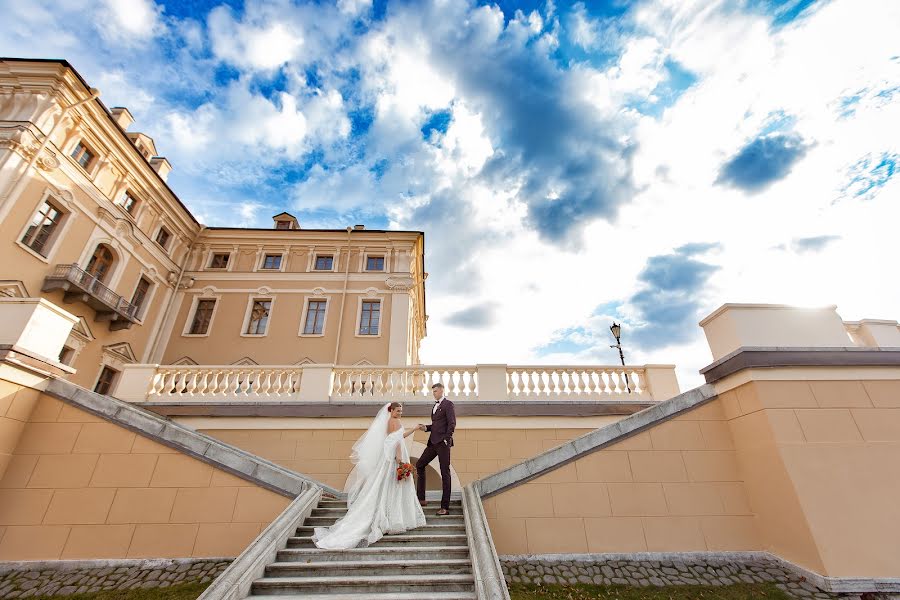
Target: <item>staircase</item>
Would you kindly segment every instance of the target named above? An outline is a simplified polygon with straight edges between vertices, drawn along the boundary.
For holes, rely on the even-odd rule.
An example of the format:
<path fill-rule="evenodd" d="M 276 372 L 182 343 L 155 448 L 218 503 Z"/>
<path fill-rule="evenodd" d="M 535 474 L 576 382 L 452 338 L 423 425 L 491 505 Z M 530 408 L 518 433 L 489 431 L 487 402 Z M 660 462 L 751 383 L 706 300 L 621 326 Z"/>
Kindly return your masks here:
<path fill-rule="evenodd" d="M 314 527 L 330 526 L 347 512 L 346 501 L 323 497 L 311 514 L 288 540 L 286 549 L 278 551 L 275 561 L 267 565 L 264 576 L 253 583 L 250 597 L 278 596 L 282 600 L 305 598 L 319 598 L 323 600 L 475 600 L 474 580 L 461 502 L 457 499 L 451 503 L 451 516 L 435 516 L 439 503 L 431 503 L 426 510 L 427 526 L 398 535 L 387 535 L 370 547 L 345 550 L 324 550 L 316 548 L 311 538 Z"/>

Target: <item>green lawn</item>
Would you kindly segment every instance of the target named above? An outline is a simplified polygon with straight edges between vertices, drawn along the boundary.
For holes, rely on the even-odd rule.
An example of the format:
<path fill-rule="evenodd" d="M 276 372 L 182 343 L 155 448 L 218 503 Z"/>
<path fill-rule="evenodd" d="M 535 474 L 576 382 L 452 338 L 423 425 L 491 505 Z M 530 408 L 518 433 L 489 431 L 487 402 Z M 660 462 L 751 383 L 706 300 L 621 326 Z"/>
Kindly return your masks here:
<path fill-rule="evenodd" d="M 175 585 L 165 588 L 158 588 L 122 591 L 108 591 L 62 596 L 45 596 L 33 597 L 33 600 L 194 600 L 208 587 L 210 583 L 191 583 Z"/>
<path fill-rule="evenodd" d="M 644 587 L 587 585 L 549 585 L 541 586 L 521 584 L 514 584 L 509 587 L 512 600 L 694 600 L 791 600 L 791 597 L 771 584 L 738 584 L 720 587 L 696 586 Z"/>

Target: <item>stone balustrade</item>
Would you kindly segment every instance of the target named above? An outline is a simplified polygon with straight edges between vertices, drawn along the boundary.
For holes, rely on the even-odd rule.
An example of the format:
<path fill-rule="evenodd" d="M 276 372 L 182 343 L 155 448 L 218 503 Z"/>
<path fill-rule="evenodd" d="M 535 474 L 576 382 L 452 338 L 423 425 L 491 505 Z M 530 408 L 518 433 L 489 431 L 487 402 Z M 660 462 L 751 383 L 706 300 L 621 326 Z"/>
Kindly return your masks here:
<path fill-rule="evenodd" d="M 217 366 L 136 364 L 126 366 L 115 391 L 117 398 L 134 402 L 213 402 L 272 401 L 380 403 L 390 401 L 427 401 L 431 396 L 431 386 L 439 381 L 444 385 L 447 396 L 459 401 L 661 401 L 677 395 L 679 391 L 673 365 L 613 366 L 586 366 L 432 365 L 399 367 L 382 366 L 284 365 L 229 365 Z"/>

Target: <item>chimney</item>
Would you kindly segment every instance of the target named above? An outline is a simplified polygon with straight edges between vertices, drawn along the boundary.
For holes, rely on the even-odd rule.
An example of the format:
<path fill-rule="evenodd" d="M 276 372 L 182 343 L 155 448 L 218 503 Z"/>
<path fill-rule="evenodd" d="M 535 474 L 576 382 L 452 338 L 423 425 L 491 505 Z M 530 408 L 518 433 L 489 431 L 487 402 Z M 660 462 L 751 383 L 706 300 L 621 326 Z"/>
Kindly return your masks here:
<path fill-rule="evenodd" d="M 353 226 L 354 231 L 355 230 L 363 230 L 365 229 L 365 225 L 361 224 L 357 224 Z"/>
<path fill-rule="evenodd" d="M 115 121 L 123 130 L 127 130 L 134 121 L 134 117 L 126 107 L 113 107 L 110 111 Z"/>
<path fill-rule="evenodd" d="M 157 156 L 150 159 L 150 165 L 160 176 L 165 182 L 172 169 L 171 163 L 164 157 Z"/>

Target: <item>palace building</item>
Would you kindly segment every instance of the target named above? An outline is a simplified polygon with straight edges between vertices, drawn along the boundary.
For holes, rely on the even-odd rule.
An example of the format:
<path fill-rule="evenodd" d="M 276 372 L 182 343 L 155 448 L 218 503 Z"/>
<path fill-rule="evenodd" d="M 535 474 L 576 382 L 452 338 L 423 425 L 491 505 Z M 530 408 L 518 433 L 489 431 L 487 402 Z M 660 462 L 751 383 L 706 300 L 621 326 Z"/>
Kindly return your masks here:
<path fill-rule="evenodd" d="M 212 582 L 200 600 L 228 600 L 271 595 L 369 600 L 509 600 L 508 583 L 594 583 L 641 586 L 775 582 L 794 597 L 859 599 L 862 593 L 900 593 L 900 328 L 894 320 L 843 321 L 833 306 L 809 309 L 781 305 L 725 304 L 700 322 L 712 355 L 702 387 L 681 391 L 672 365 L 596 365 L 422 364 L 418 350 L 427 328 L 423 232 L 373 230 L 358 224 L 335 230 L 308 229 L 287 211 L 273 216 L 271 228 L 208 227 L 198 222 L 165 181 L 173 167 L 146 133 L 136 132 L 127 108 L 107 108 L 85 80 L 64 60 L 0 59 L 0 598 Z M 385 402 L 401 401 L 405 427 L 431 419 L 431 384 L 441 381 L 459 416 L 451 456 L 453 500 L 450 517 L 427 511 L 427 526 L 338 553 L 315 549 L 312 532 L 346 514 L 351 449 Z M 419 431 L 405 442 L 414 461 L 424 451 L 428 436 Z M 429 498 L 441 487 L 435 460 L 425 475 Z"/>

